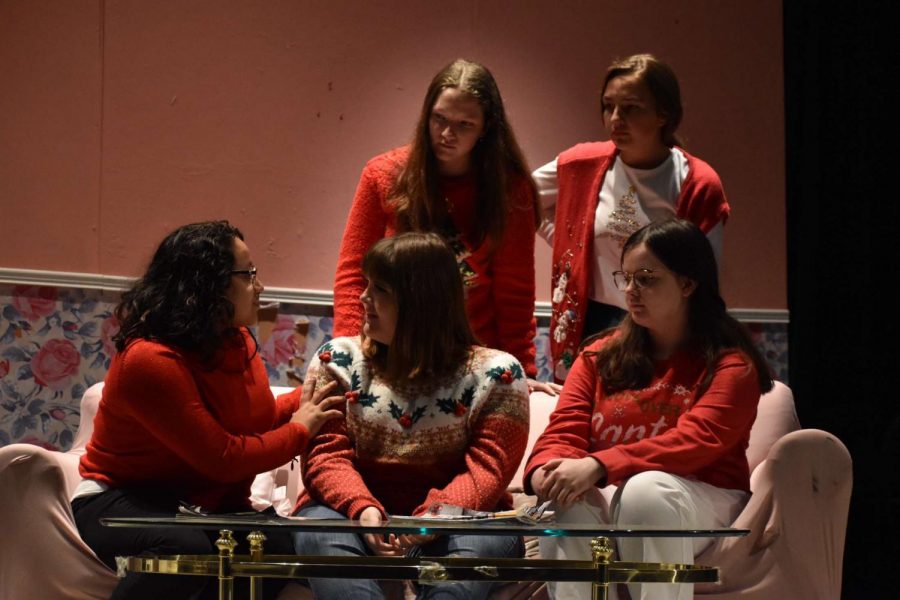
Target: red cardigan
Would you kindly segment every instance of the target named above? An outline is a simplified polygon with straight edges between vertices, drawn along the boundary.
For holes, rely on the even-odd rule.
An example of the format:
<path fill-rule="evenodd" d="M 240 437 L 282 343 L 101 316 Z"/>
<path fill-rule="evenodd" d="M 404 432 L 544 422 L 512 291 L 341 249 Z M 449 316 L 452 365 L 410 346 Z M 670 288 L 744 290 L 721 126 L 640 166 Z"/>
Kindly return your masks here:
<path fill-rule="evenodd" d="M 266 372 L 250 334 L 244 329 L 241 341 L 226 348 L 215 368 L 205 368 L 186 353 L 158 342 L 135 340 L 113 358 L 94 423 L 94 432 L 80 461 L 80 475 L 114 487 L 150 486 L 211 510 L 232 510 L 249 508 L 250 485 L 257 474 L 280 466 L 300 454 L 307 444 L 308 432 L 304 426 L 288 421 L 299 406 L 301 389 L 273 399 Z"/>
<path fill-rule="evenodd" d="M 599 193 L 607 171 L 611 168 L 617 153 L 613 142 L 597 142 L 576 145 L 560 154 L 557 163 L 558 196 L 555 215 L 556 231 L 553 242 L 551 290 L 556 290 L 561 276 L 566 274 L 567 282 L 562 301 L 553 304 L 550 328 L 550 343 L 555 375 L 558 380 L 565 379 L 565 374 L 572 365 L 582 338 L 584 320 L 593 283 L 592 279 L 594 216 L 599 200 Z M 726 220 L 730 211 L 719 177 L 708 164 L 679 148 L 687 160 L 689 171 L 675 205 L 676 215 L 680 218 L 690 220 L 707 233 L 717 224 Z M 563 314 L 565 326 L 558 331 L 562 336 L 559 340 L 554 336 Z"/>
<path fill-rule="evenodd" d="M 751 427 L 755 420 L 760 391 L 756 370 L 745 356 L 736 351 L 724 353 L 715 368 L 715 374 L 709 387 L 700 397 L 696 395 L 697 386 L 705 374 L 705 361 L 699 352 L 684 350 L 656 364 L 653 379 L 645 389 L 623 391 L 607 396 L 602 392 L 594 358 L 580 355 L 573 366 L 547 428 L 534 445 L 525 470 L 526 489 L 530 492 L 530 481 L 533 471 L 553 458 L 581 458 L 590 455 L 606 466 L 608 483 L 615 484 L 641 472 L 654 470 L 697 479 L 721 488 L 749 491 L 749 471 L 746 455 Z M 610 338 L 604 338 L 589 346 L 585 351 L 598 350 Z"/>
<path fill-rule="evenodd" d="M 529 376 L 536 375 L 534 338 L 536 325 L 534 317 L 535 294 L 534 247 L 535 234 L 534 199 L 529 186 L 522 182 L 513 188 L 512 207 L 504 237 L 492 254 L 487 239 L 478 249 L 466 248 L 472 254 L 464 259 L 470 269 L 465 276 L 467 312 L 473 332 L 482 344 L 508 352 L 518 359 Z M 396 233 L 395 213 L 390 198 L 396 179 L 407 158 L 409 148 L 403 147 L 378 156 L 369 161 L 363 170 L 343 236 L 334 283 L 334 337 L 359 335 L 364 313 L 359 298 L 365 287 L 361 266 L 364 255 L 375 242 Z M 451 218 L 467 246 L 466 233 L 472 231 L 475 216 L 476 182 L 470 177 L 441 179 L 440 189 L 452 206 Z"/>

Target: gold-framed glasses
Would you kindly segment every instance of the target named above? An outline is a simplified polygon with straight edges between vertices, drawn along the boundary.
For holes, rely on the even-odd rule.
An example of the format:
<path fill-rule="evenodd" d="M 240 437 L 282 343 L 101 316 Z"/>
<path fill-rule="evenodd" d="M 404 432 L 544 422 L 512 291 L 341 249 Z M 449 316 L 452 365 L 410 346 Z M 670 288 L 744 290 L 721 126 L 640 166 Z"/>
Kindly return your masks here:
<path fill-rule="evenodd" d="M 629 284 L 633 281 L 638 290 L 650 287 L 657 281 L 658 277 L 654 275 L 654 271 L 650 269 L 640 269 L 632 273 L 620 270 L 613 272 L 613 277 L 616 287 L 621 291 L 625 291 Z"/>
<path fill-rule="evenodd" d="M 250 280 L 251 285 L 255 285 L 257 280 L 257 267 L 251 267 L 251 268 L 239 270 L 232 270 L 231 273 L 233 275 L 241 275 L 248 276 Z"/>

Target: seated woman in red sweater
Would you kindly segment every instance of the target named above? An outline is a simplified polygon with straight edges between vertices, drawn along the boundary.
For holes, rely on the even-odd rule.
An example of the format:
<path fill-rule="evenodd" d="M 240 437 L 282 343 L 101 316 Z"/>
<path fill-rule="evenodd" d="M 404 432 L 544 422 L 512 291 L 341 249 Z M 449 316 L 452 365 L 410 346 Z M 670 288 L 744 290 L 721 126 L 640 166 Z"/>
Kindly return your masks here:
<path fill-rule="evenodd" d="M 510 353 L 520 361 L 529 377 L 536 376 L 534 303 L 535 297 L 534 246 L 538 216 L 535 187 L 510 125 L 496 81 L 484 65 L 460 59 L 444 67 L 430 82 L 411 144 L 371 158 L 363 170 L 343 234 L 334 285 L 334 336 L 357 336 L 365 316 L 358 299 L 366 284 L 360 267 L 364 255 L 377 240 L 405 231 L 425 231 L 439 233 L 453 249 L 466 290 L 465 301 L 471 328 L 481 344 Z"/>
<path fill-rule="evenodd" d="M 316 391 L 313 378 L 301 389 L 274 399 L 255 341 L 246 327 L 255 323 L 262 286 L 240 230 L 223 221 L 185 225 L 167 236 L 158 248 L 145 274 L 123 297 L 115 312 L 121 328 L 115 339 L 118 351 L 108 372 L 91 439 L 79 464 L 82 478 L 71 503 L 81 537 L 109 567 L 115 568 L 115 556 L 149 554 L 215 554 L 214 538 L 204 531 L 175 528 L 141 529 L 101 527 L 99 518 L 174 516 L 182 501 L 209 511 L 249 510 L 250 486 L 256 474 L 276 468 L 299 454 L 325 421 L 342 415 L 337 405 L 343 398 L 329 395 L 336 386 L 327 384 Z M 207 583 L 207 578 L 129 573 L 116 588 L 112 598 L 189 598 Z M 292 552 L 288 536 L 280 544 L 274 539 L 267 547 Z M 274 595 L 277 579 L 267 592 Z"/>
<path fill-rule="evenodd" d="M 587 346 L 573 365 L 547 429 L 537 441 L 525 469 L 526 486 L 543 499 L 555 500 L 559 521 L 639 524 L 678 528 L 729 527 L 749 498 L 749 474 L 746 451 L 759 397 L 773 386 L 765 361 L 739 323 L 729 315 L 719 292 L 716 264 L 711 244 L 701 230 L 689 221 L 673 219 L 648 224 L 626 239 L 619 270 L 614 273 L 615 285 L 624 292 L 629 311 L 621 325 Z M 710 541 L 685 538 L 623 538 L 617 541 L 620 560 L 690 564 Z M 590 559 L 589 550 L 583 539 L 541 538 L 541 554 L 547 558 Z M 631 598 L 693 598 L 692 585 L 632 586 Z M 590 584 L 551 584 L 554 598 L 590 598 Z"/>
<path fill-rule="evenodd" d="M 362 268 L 369 283 L 361 295 L 366 320 L 361 336 L 335 338 L 320 348 L 316 361 L 320 384 L 337 380 L 346 393 L 346 418 L 326 423 L 303 455 L 304 495 L 298 500 L 299 516 L 356 519 L 365 524 L 379 524 L 390 515 L 421 515 L 438 503 L 489 511 L 512 506 L 506 489 L 525 451 L 528 432 L 528 393 L 523 369 L 514 356 L 477 345 L 466 318 L 462 284 L 453 251 L 434 233 L 408 233 L 378 241 L 366 255 Z M 369 555 L 400 556 L 419 548 L 425 556 L 508 557 L 522 553 L 521 539 L 515 536 L 445 536 L 407 535 L 395 536 L 305 533 L 294 536 L 299 555 Z M 383 592 L 374 581 L 361 580 L 310 579 L 316 598 L 380 598 Z M 456 582 L 448 586 L 422 588 L 420 597 L 486 598 L 491 582 Z"/>

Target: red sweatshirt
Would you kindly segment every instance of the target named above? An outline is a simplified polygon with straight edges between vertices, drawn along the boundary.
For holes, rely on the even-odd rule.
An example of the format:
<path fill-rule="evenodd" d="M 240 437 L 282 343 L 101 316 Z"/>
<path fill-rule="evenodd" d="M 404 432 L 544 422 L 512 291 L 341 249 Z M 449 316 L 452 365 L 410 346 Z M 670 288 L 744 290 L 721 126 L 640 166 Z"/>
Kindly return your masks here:
<path fill-rule="evenodd" d="M 155 486 L 210 510 L 232 510 L 249 508 L 250 485 L 257 474 L 287 463 L 305 448 L 309 432 L 302 425 L 288 422 L 299 405 L 301 389 L 273 399 L 266 372 L 258 353 L 253 357 L 254 342 L 245 329 L 241 340 L 226 347 L 215 368 L 204 368 L 188 354 L 160 343 L 136 339 L 113 358 L 94 423 L 93 435 L 80 462 L 80 475 L 114 487 Z"/>
<path fill-rule="evenodd" d="M 756 370 L 745 356 L 736 351 L 724 353 L 715 368 L 715 374 L 708 389 L 697 398 L 696 390 L 705 373 L 705 361 L 697 351 L 681 350 L 668 359 L 656 363 L 652 381 L 646 388 L 605 395 L 601 388 L 594 358 L 581 355 L 576 359 L 547 428 L 535 444 L 525 470 L 526 488 L 534 470 L 554 458 L 581 458 L 590 455 L 606 466 L 608 483 L 615 484 L 641 472 L 655 470 L 696 479 L 721 488 L 749 491 L 749 472 L 746 454 L 751 426 L 755 420 L 760 393 Z M 610 338 L 605 338 L 589 346 L 586 351 L 597 350 Z"/>
<path fill-rule="evenodd" d="M 468 240 L 476 217 L 476 182 L 473 177 L 465 177 L 441 179 L 440 190 L 452 207 L 450 216 L 465 245 L 464 255 L 457 253 L 466 284 L 467 310 L 471 327 L 482 345 L 508 352 L 518 359 L 529 376 L 536 375 L 534 338 L 536 324 L 534 318 L 535 294 L 534 247 L 535 234 L 534 203 L 530 188 L 524 181 L 512 187 L 512 207 L 504 237 L 491 255 L 489 239 L 473 250 Z M 334 283 L 334 337 L 359 335 L 364 315 L 359 298 L 365 287 L 361 266 L 364 255 L 375 242 L 396 233 L 394 206 L 389 200 L 395 181 L 407 158 L 408 149 L 404 147 L 379 155 L 368 162 L 362 173 L 343 236 Z"/>

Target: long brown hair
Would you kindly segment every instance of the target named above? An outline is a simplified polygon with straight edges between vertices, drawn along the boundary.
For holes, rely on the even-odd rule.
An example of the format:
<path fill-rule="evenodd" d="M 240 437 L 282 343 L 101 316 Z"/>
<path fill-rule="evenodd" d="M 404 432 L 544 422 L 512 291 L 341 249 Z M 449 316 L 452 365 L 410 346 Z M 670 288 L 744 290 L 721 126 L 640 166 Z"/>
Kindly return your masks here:
<path fill-rule="evenodd" d="M 645 84 L 653 97 L 657 113 L 665 117 L 666 122 L 661 131 L 661 142 L 669 147 L 682 144 L 676 133 L 683 117 L 679 82 L 671 67 L 650 54 L 638 54 L 619 60 L 615 60 L 607 69 L 601 90 L 601 109 L 605 112 L 605 107 L 602 98 L 610 81 L 616 77 L 634 75 Z"/>
<path fill-rule="evenodd" d="M 366 277 L 389 287 L 397 304 L 397 325 L 390 345 L 380 343 L 362 334 L 364 355 L 369 359 L 376 373 L 390 384 L 402 384 L 452 375 L 468 358 L 472 346 L 478 344 L 468 322 L 460 272 L 453 252 L 436 233 L 410 232 L 376 242 L 363 259 L 363 271 Z"/>
<path fill-rule="evenodd" d="M 727 312 L 725 303 L 720 294 L 717 269 L 714 254 L 708 239 L 698 227 L 689 221 L 677 219 L 669 219 L 648 224 L 632 234 L 623 246 L 622 259 L 632 249 L 642 243 L 670 270 L 693 281 L 697 285 L 689 298 L 688 315 L 688 343 L 699 349 L 705 357 L 706 372 L 696 394 L 701 395 L 708 387 L 715 372 L 715 366 L 723 352 L 736 349 L 748 358 L 756 369 L 761 392 L 768 392 L 773 386 L 770 368 L 743 326 Z M 617 330 L 608 330 L 605 335 L 618 331 L 618 335 L 596 352 L 585 353 L 585 356 L 594 356 L 605 393 L 646 387 L 651 381 L 654 369 L 650 336 L 647 329 L 637 324 L 627 315 Z"/>
<path fill-rule="evenodd" d="M 408 159 L 395 182 L 392 198 L 396 205 L 397 226 L 399 231 L 439 231 L 449 218 L 448 208 L 439 192 L 439 177 L 437 161 L 432 148 L 429 132 L 429 123 L 434 105 L 443 90 L 453 88 L 470 95 L 478 101 L 484 116 L 484 133 L 473 150 L 471 163 L 474 167 L 477 186 L 476 216 L 474 238 L 470 242 L 477 248 L 488 237 L 495 246 L 504 235 L 509 212 L 514 209 L 532 209 L 536 225 L 539 221 L 536 190 L 524 158 L 507 118 L 500 92 L 490 71 L 480 64 L 462 59 L 457 59 L 443 68 L 433 79 L 428 87 L 410 147 Z M 532 207 L 512 206 L 509 200 L 511 185 L 526 185 L 529 189 L 528 197 L 532 199 Z"/>

